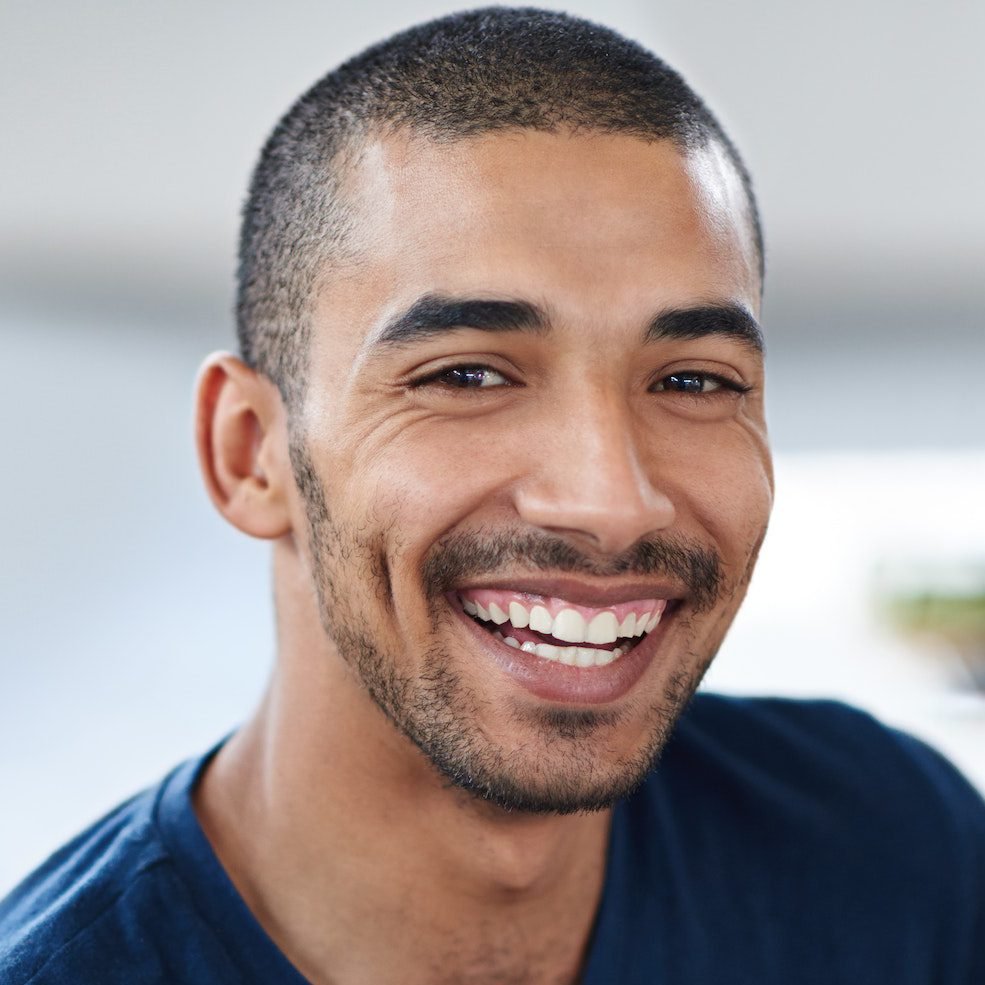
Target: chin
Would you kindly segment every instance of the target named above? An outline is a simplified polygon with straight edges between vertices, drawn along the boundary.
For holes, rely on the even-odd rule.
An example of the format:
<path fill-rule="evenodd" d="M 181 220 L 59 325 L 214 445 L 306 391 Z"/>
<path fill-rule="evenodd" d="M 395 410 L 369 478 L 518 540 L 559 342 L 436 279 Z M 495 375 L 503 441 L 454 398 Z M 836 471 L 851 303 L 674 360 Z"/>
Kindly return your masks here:
<path fill-rule="evenodd" d="M 654 767 L 676 723 L 697 688 L 710 659 L 695 673 L 679 672 L 654 695 L 636 693 L 616 707 L 570 706 L 526 700 L 488 721 L 490 705 L 444 667 L 426 672 L 416 696 L 392 721 L 413 742 L 440 776 L 478 800 L 507 812 L 558 815 L 606 810 L 638 788 Z"/>

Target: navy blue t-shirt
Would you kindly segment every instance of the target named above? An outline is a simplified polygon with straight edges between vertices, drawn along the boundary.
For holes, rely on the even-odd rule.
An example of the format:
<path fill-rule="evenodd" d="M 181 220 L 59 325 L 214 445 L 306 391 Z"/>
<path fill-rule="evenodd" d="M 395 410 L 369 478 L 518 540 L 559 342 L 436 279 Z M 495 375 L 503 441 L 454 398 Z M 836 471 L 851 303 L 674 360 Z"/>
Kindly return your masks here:
<path fill-rule="evenodd" d="M 985 982 L 985 803 L 953 767 L 921 742 L 877 724 L 871 717 L 838 703 L 698 696 L 680 723 L 656 770 L 637 794 L 618 805 L 614 813 L 605 884 L 582 982 L 589 985 L 981 985 Z M 228 879 L 195 818 L 190 796 L 207 758 L 183 764 L 158 786 L 127 802 L 55 854 L 0 904 L 0 984 L 5 985 L 151 985 L 181 983 L 300 985 L 305 981 L 261 928 Z"/>

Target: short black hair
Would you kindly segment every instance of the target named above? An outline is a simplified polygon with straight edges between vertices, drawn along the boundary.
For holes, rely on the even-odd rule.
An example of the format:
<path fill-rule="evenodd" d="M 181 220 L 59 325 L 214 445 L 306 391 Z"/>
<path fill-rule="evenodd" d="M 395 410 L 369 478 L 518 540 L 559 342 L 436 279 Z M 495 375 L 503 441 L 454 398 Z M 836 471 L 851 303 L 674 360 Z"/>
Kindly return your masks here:
<path fill-rule="evenodd" d="M 242 359 L 275 382 L 291 409 L 303 395 L 310 331 L 310 302 L 319 276 L 345 252 L 348 208 L 344 191 L 348 163 L 366 137 L 404 130 L 442 143 L 497 131 L 529 129 L 542 131 L 577 130 L 635 135 L 647 140 L 670 139 L 687 150 L 718 141 L 739 174 L 748 198 L 749 215 L 762 275 L 763 245 L 761 226 L 750 177 L 735 147 L 708 108 L 677 72 L 642 46 L 605 27 L 563 13 L 530 8 L 489 7 L 443 17 L 401 32 L 357 55 L 326 75 L 298 100 L 276 126 L 263 148 L 244 207 L 238 273 L 237 328 Z"/>

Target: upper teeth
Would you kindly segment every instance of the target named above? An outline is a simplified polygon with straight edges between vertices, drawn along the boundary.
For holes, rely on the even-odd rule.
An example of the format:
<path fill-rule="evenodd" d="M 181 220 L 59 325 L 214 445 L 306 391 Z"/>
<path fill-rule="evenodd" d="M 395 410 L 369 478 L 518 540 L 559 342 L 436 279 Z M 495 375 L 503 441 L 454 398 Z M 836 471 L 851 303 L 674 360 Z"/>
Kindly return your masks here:
<path fill-rule="evenodd" d="M 613 611 L 600 611 L 589 620 L 575 609 L 567 608 L 560 610 L 553 618 L 545 606 L 537 604 L 528 607 L 518 601 L 510 601 L 508 614 L 493 601 L 486 607 L 469 599 L 462 599 L 465 612 L 501 626 L 508 621 L 516 628 L 528 627 L 532 630 L 550 635 L 565 642 L 604 644 L 615 642 L 619 638 L 632 638 L 651 631 L 659 621 L 662 608 L 641 613 L 629 612 L 620 625 Z"/>

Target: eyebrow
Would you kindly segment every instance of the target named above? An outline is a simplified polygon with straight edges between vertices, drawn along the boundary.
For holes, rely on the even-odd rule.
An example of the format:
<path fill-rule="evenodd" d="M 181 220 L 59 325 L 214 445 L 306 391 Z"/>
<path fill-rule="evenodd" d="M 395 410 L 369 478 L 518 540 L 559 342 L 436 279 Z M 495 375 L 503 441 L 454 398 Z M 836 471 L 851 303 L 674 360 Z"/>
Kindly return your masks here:
<path fill-rule="evenodd" d="M 648 325 L 644 334 L 644 342 L 649 343 L 670 339 L 685 341 L 717 335 L 733 338 L 758 353 L 764 353 L 765 347 L 763 332 L 757 320 L 745 309 L 737 304 L 715 303 L 695 307 L 668 310 L 657 315 Z"/>
<path fill-rule="evenodd" d="M 464 328 L 493 332 L 513 332 L 520 331 L 543 335 L 550 330 L 546 314 L 534 304 L 517 300 L 491 300 L 458 298 L 434 294 L 428 294 L 421 297 L 405 310 L 386 322 L 374 342 L 375 346 L 398 347 L 421 341 L 446 332 Z"/>
<path fill-rule="evenodd" d="M 534 303 L 520 300 L 498 300 L 463 298 L 431 293 L 421 296 L 407 308 L 387 321 L 374 339 L 373 347 L 398 348 L 463 328 L 492 332 L 526 332 L 540 335 L 549 334 L 551 326 L 546 313 Z M 740 305 L 723 302 L 669 310 L 659 313 L 647 325 L 643 334 L 643 343 L 652 343 L 668 339 L 686 341 L 717 335 L 733 338 L 760 354 L 765 348 L 763 333 L 756 319 Z"/>

